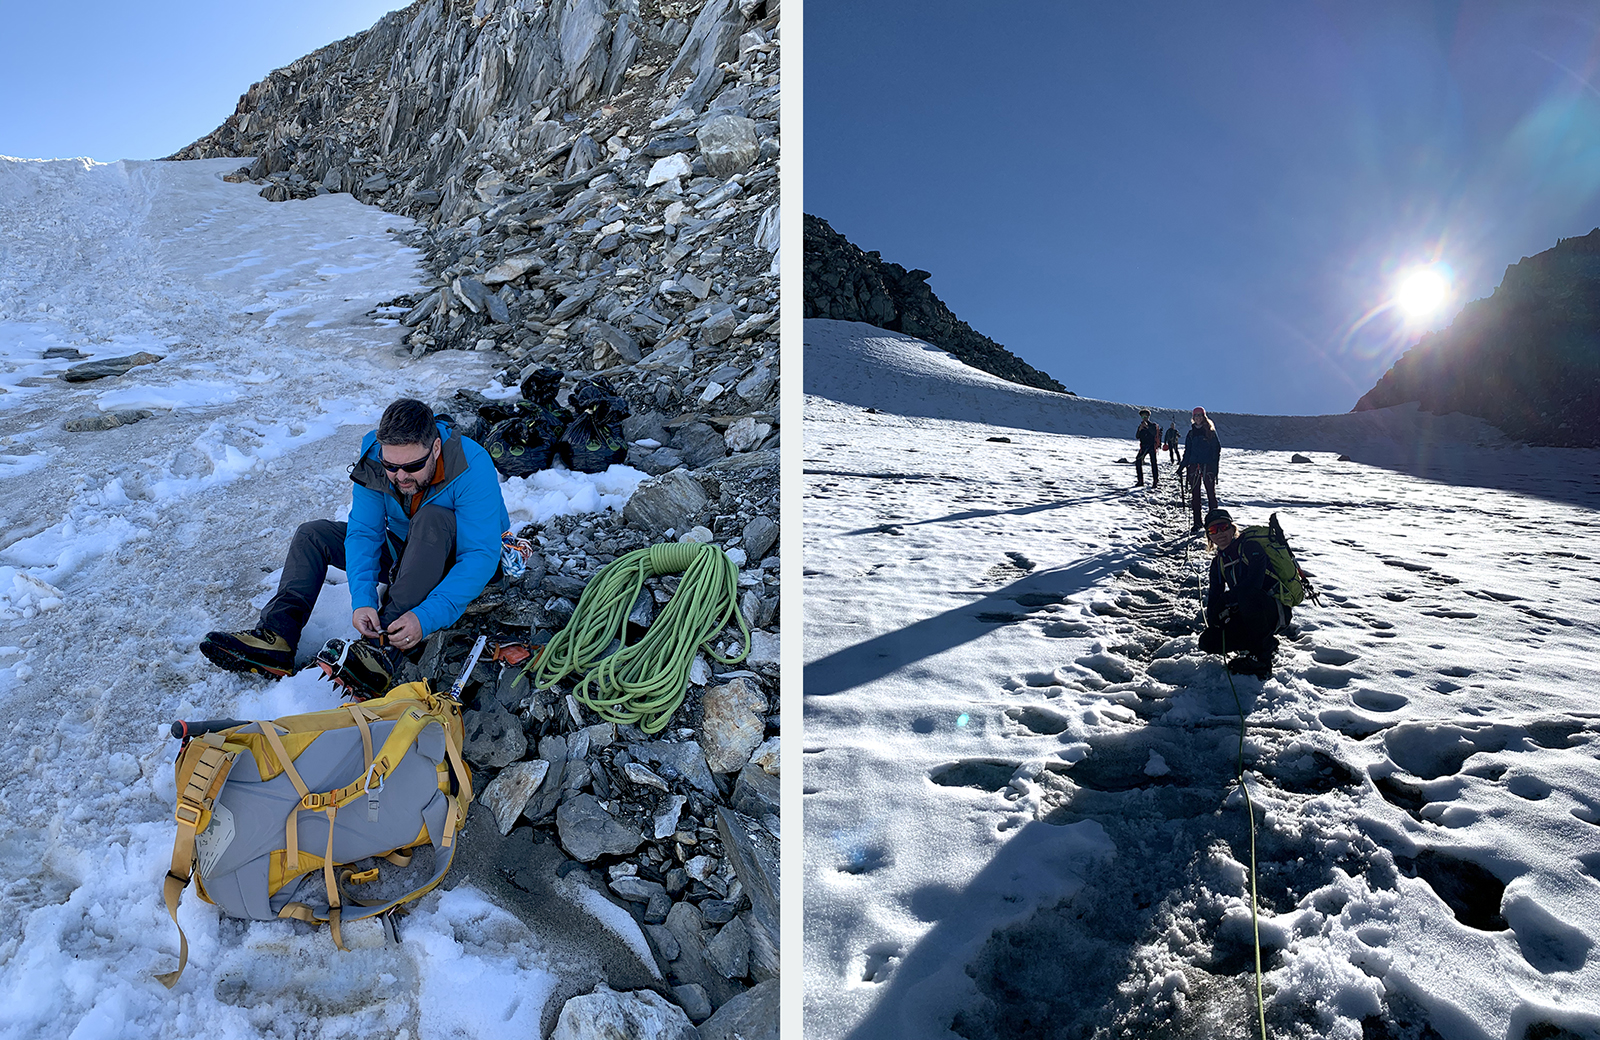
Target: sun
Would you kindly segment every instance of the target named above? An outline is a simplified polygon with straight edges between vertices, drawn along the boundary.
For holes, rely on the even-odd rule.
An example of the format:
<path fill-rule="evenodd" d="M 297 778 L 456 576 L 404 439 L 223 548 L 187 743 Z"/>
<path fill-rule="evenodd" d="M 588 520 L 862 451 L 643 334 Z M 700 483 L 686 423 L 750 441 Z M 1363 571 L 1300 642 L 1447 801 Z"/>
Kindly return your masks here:
<path fill-rule="evenodd" d="M 1443 307 L 1450 297 L 1450 283 L 1446 276 L 1434 267 L 1425 267 L 1412 270 L 1402 277 L 1397 288 L 1395 302 L 1403 313 L 1411 320 L 1424 320 L 1434 315 Z"/>

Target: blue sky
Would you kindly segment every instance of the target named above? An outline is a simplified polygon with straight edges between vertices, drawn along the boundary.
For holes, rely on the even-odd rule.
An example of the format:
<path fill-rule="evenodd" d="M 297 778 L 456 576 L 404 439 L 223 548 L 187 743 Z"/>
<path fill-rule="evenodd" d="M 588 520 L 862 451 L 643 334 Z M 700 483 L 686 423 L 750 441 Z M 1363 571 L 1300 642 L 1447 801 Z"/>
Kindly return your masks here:
<path fill-rule="evenodd" d="M 92 1 L 75 3 L 13 2 L 0 6 L 5 28 L 0 34 L 0 154 L 23 158 L 89 157 L 101 161 L 158 158 L 178 150 L 221 125 L 248 87 L 269 73 L 326 44 L 371 27 L 385 12 L 407 6 L 390 0 L 282 0 L 269 5 L 166 0 L 158 3 Z"/>
<path fill-rule="evenodd" d="M 1303 415 L 1348 410 L 1424 328 L 1445 326 L 1463 301 L 1490 294 L 1509 264 L 1600 225 L 1600 8 L 1575 2 L 1280 2 L 1233 0 L 1225 4 L 1020 1 L 1001 6 L 946 0 L 806 0 L 804 209 L 884 259 L 933 272 L 930 285 L 959 317 L 1082 395 L 1174 408 Z M 1387 304 L 1403 271 L 1436 263 L 1451 279 L 1454 299 L 1432 317 L 1408 318 Z"/>

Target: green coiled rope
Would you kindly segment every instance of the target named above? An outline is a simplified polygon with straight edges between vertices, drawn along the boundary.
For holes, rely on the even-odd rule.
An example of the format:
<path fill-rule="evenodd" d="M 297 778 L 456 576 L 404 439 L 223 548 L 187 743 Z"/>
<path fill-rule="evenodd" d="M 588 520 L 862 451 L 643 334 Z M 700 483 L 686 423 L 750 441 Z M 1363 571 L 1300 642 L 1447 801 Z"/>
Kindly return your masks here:
<path fill-rule="evenodd" d="M 601 569 L 587 584 L 567 625 L 549 642 L 535 663 L 531 663 L 533 688 L 546 688 L 571 675 L 583 674 L 573 695 L 607 722 L 637 725 L 648 734 L 663 730 L 685 695 L 695 652 L 702 647 L 717 663 L 735 664 L 747 657 L 750 647 L 750 631 L 738 607 L 738 569 L 725 552 L 716 545 L 689 542 L 660 544 L 627 553 Z M 638 642 L 626 645 L 627 619 L 648 577 L 682 573 L 678 589 Z M 710 643 L 731 621 L 736 621 L 745 648 L 732 658 L 719 655 Z M 604 657 L 613 640 L 624 643 L 616 652 Z"/>

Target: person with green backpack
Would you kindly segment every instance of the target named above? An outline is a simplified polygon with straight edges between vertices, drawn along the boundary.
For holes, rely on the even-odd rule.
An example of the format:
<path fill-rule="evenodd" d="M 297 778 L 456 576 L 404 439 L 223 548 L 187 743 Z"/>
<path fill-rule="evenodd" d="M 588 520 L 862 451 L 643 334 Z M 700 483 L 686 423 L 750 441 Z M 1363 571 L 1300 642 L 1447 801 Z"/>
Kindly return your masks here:
<path fill-rule="evenodd" d="M 1237 653 L 1227 664 L 1231 672 L 1270 678 L 1277 646 L 1276 633 L 1290 625 L 1293 607 L 1305 598 L 1304 580 L 1274 515 L 1267 526 L 1237 527 L 1227 509 L 1212 508 L 1205 518 L 1207 541 L 1213 549 L 1205 611 L 1206 627 L 1197 641 L 1200 651 L 1210 654 Z"/>

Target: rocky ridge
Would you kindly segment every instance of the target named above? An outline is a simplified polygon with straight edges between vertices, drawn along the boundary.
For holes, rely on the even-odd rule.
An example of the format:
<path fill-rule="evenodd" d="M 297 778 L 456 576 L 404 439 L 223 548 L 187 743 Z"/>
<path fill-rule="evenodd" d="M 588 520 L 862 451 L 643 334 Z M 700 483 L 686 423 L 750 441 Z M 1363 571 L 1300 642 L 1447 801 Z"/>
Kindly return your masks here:
<path fill-rule="evenodd" d="M 544 364 L 565 370 L 568 384 L 600 372 L 630 403 L 628 464 L 650 474 L 623 512 L 567 517 L 521 532 L 539 547 L 522 580 L 493 584 L 453 629 L 433 634 L 414 669 L 442 686 L 452 682 L 478 632 L 501 644 L 542 644 L 569 619 L 588 578 L 625 552 L 664 540 L 715 542 L 739 564 L 739 607 L 751 629 L 749 658 L 731 667 L 697 659 L 684 705 L 661 735 L 597 721 L 570 696 L 570 686 L 531 691 L 520 665 L 480 661 L 466 688 L 468 757 L 482 796 L 471 821 L 480 842 L 498 842 L 500 882 L 534 892 L 528 849 L 558 846 L 562 881 L 584 883 L 626 909 L 643 928 L 662 981 L 656 989 L 691 1035 L 777 1035 L 779 815 L 778 295 L 779 1 L 421 0 L 361 33 L 318 50 L 250 87 L 226 123 L 170 159 L 245 157 L 230 180 L 260 183 L 263 197 L 285 204 L 339 190 L 419 221 L 408 237 L 434 274 L 428 291 L 379 306 L 371 317 L 410 328 L 402 351 L 414 356 L 451 348 L 501 354 L 506 387 Z M 630 622 L 645 629 L 676 587 L 676 577 L 651 578 Z M 484 398 L 466 388 L 436 406 L 469 429 Z M 623 1019 L 664 1002 L 648 994 L 615 994 Z M 728 629 L 717 646 L 726 656 L 739 641 Z"/>
<path fill-rule="evenodd" d="M 1489 297 L 1468 303 L 1445 330 L 1425 335 L 1393 365 L 1351 410 L 1360 411 L 1413 402 L 1436 414 L 1459 412 L 1482 418 L 1513 437 L 1539 446 L 1600 447 L 1600 427 L 1593 418 L 1600 410 L 1600 231 L 1599 227 L 1586 236 L 1559 240 L 1557 246 L 1509 266 L 1501 283 Z"/>
<path fill-rule="evenodd" d="M 1010 381 L 1047 390 L 1069 393 L 1062 384 L 960 321 L 925 283 L 931 274 L 883 261 L 878 251 L 861 251 L 822 219 L 806 213 L 804 217 L 804 317 L 862 322 L 919 338 L 940 347 L 966 364 Z"/>

